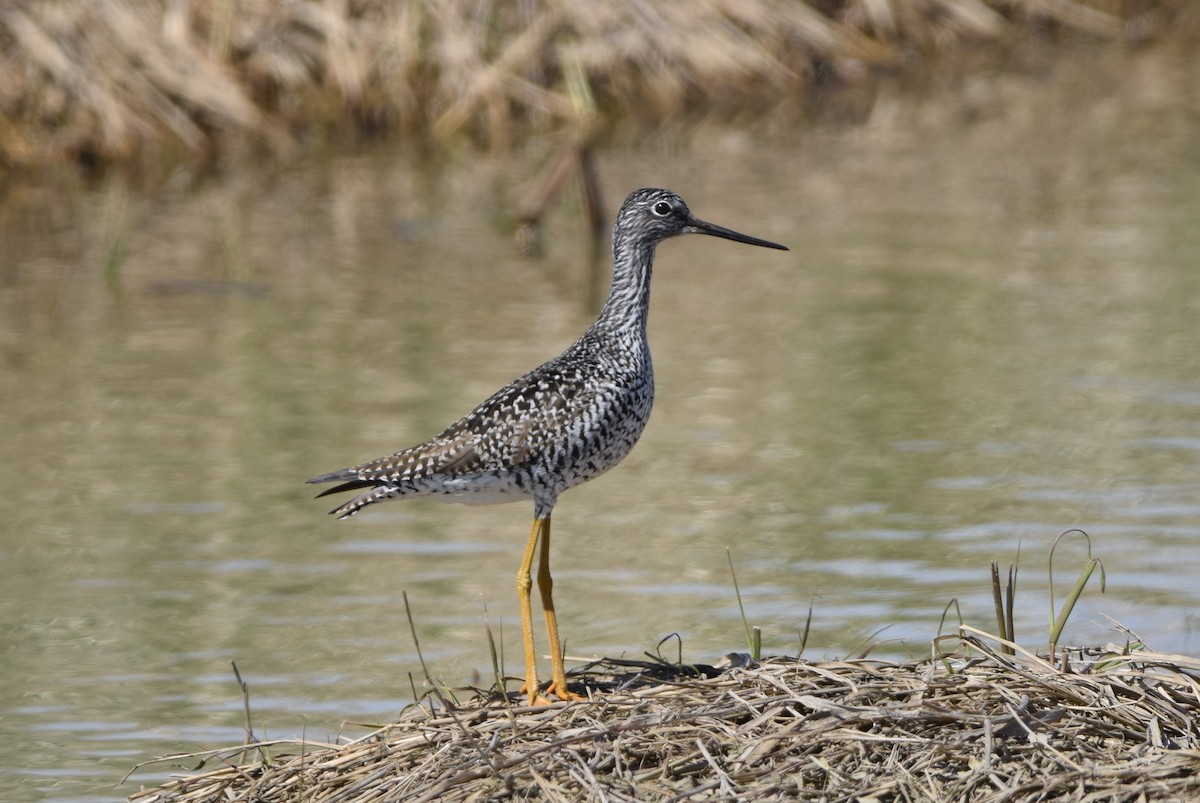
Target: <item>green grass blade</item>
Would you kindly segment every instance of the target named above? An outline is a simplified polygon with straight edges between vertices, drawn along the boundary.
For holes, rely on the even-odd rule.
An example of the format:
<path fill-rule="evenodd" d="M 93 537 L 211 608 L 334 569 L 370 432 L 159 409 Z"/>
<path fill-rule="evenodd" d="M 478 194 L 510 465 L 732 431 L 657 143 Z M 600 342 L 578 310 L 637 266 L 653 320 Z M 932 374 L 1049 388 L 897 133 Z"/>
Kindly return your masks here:
<path fill-rule="evenodd" d="M 740 615 L 746 636 L 748 649 L 755 660 L 760 660 L 761 639 L 760 635 L 760 649 L 756 652 L 755 645 L 755 640 L 746 616 L 733 562 L 730 549 L 726 547 L 727 558 L 731 574 Z"/>

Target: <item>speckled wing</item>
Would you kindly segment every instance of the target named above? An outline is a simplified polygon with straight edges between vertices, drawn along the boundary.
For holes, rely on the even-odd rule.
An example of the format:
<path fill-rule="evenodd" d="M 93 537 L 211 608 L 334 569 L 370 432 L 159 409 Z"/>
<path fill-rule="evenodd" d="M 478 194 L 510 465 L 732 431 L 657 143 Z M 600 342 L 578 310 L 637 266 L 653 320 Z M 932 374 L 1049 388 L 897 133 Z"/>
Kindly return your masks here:
<path fill-rule="evenodd" d="M 330 512 L 342 519 L 373 503 L 406 495 L 451 496 L 456 501 L 482 503 L 514 501 L 531 496 L 534 466 L 545 457 L 544 451 L 558 442 L 585 385 L 576 372 L 547 371 L 545 365 L 507 385 L 460 420 L 426 442 L 364 464 L 308 479 L 308 483 L 343 482 L 317 496 L 360 490 L 364 492 Z"/>

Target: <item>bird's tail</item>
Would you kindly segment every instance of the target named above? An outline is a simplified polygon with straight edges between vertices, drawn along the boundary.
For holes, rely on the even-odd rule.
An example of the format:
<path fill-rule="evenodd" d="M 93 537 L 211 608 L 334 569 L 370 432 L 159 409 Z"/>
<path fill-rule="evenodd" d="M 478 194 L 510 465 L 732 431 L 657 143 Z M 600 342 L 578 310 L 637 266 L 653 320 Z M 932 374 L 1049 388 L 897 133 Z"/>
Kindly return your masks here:
<path fill-rule="evenodd" d="M 396 495 L 398 489 L 393 486 L 361 478 L 348 469 L 317 476 L 306 481 L 309 485 L 326 482 L 345 481 L 318 494 L 318 498 L 337 493 L 367 489 L 350 500 L 330 511 L 330 515 L 335 515 L 340 519 L 347 518 L 370 504 L 390 498 Z"/>

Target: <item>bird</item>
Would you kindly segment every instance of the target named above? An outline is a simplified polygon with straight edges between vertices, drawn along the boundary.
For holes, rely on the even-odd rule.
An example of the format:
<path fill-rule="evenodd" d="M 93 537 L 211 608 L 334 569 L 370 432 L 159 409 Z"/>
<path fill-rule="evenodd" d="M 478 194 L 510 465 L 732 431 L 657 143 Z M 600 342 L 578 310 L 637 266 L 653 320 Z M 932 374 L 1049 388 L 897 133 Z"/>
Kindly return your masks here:
<path fill-rule="evenodd" d="M 552 593 L 550 565 L 551 515 L 561 493 L 610 470 L 631 452 L 647 424 L 654 396 L 654 377 L 647 335 L 651 277 L 656 246 L 665 239 L 685 234 L 701 234 L 765 248 L 788 250 L 787 246 L 734 231 L 696 218 L 680 195 L 666 189 L 646 188 L 631 192 L 619 210 L 612 233 L 613 272 L 609 293 L 594 323 L 562 353 L 507 384 L 459 420 L 425 442 L 366 463 L 313 477 L 307 483 L 340 483 L 318 495 L 359 492 L 329 513 L 343 520 L 378 502 L 409 497 L 424 497 L 469 504 L 488 504 L 532 500 L 534 519 L 516 579 L 524 645 L 525 677 L 522 689 L 530 706 L 552 705 L 549 694 L 561 701 L 584 699 L 568 688 Z M 536 578 L 548 635 L 552 679 L 543 693 L 538 677 L 533 631 L 531 594 L 535 553 L 538 559 Z"/>

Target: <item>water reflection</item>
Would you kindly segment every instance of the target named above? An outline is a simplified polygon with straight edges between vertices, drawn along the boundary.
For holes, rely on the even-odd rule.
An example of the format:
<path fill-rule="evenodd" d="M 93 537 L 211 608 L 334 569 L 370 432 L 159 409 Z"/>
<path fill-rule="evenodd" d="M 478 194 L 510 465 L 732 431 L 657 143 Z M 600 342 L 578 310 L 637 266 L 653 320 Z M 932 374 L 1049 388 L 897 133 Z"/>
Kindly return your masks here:
<path fill-rule="evenodd" d="M 1125 55 L 1120 69 L 994 78 L 972 90 L 989 98 L 982 114 L 960 114 L 973 100 L 896 99 L 894 117 L 860 129 L 757 138 L 700 130 L 695 148 L 660 143 L 602 158 L 610 206 L 636 185 L 677 187 L 701 215 L 793 245 L 781 260 L 685 238 L 660 248 L 650 327 L 661 393 L 646 437 L 624 466 L 563 498 L 556 520 L 556 599 L 569 654 L 637 655 L 677 631 L 687 660 L 706 660 L 741 646 L 742 629 L 725 550 L 730 548 L 748 615 L 773 651 L 794 651 L 811 602 L 810 655 L 840 654 L 877 641 L 887 655 L 925 655 L 947 602 L 955 596 L 971 624 L 990 626 L 987 562 L 1020 560 L 1018 637 L 1039 647 L 1049 618 L 1044 559 L 1055 536 L 1071 526 L 1087 529 L 1109 572 L 1109 594 L 1085 596 L 1068 635 L 1076 642 L 1120 639 L 1105 616 L 1132 627 L 1158 649 L 1192 652 L 1199 548 L 1200 326 L 1196 312 L 1200 157 L 1192 67 L 1165 53 Z M 0 298 L 0 436 L 8 448 L 0 559 L 4 569 L 0 761 L 12 799 L 120 797 L 111 784 L 146 755 L 241 741 L 242 705 L 229 662 L 249 680 L 256 726 L 270 734 L 334 738 L 343 721 L 389 718 L 421 683 L 399 592 L 408 591 L 426 660 L 450 683 L 489 682 L 486 625 L 501 639 L 510 672 L 518 655 L 513 577 L 529 523 L 526 505 L 468 509 L 420 502 L 388 505 L 345 523 L 331 522 L 302 479 L 429 436 L 511 377 L 556 353 L 589 323 L 582 223 L 570 201 L 549 220 L 546 259 L 523 261 L 501 227 L 506 193 L 537 159 L 452 165 L 437 174 L 391 152 L 370 152 L 280 171 L 245 171 L 184 191 L 166 187 L 150 198 L 112 185 L 36 200 L 7 212 Z M 1084 546 L 1071 540 L 1056 561 L 1060 589 L 1074 580 Z M 157 767 L 137 776 L 148 784 L 170 771 Z"/>

